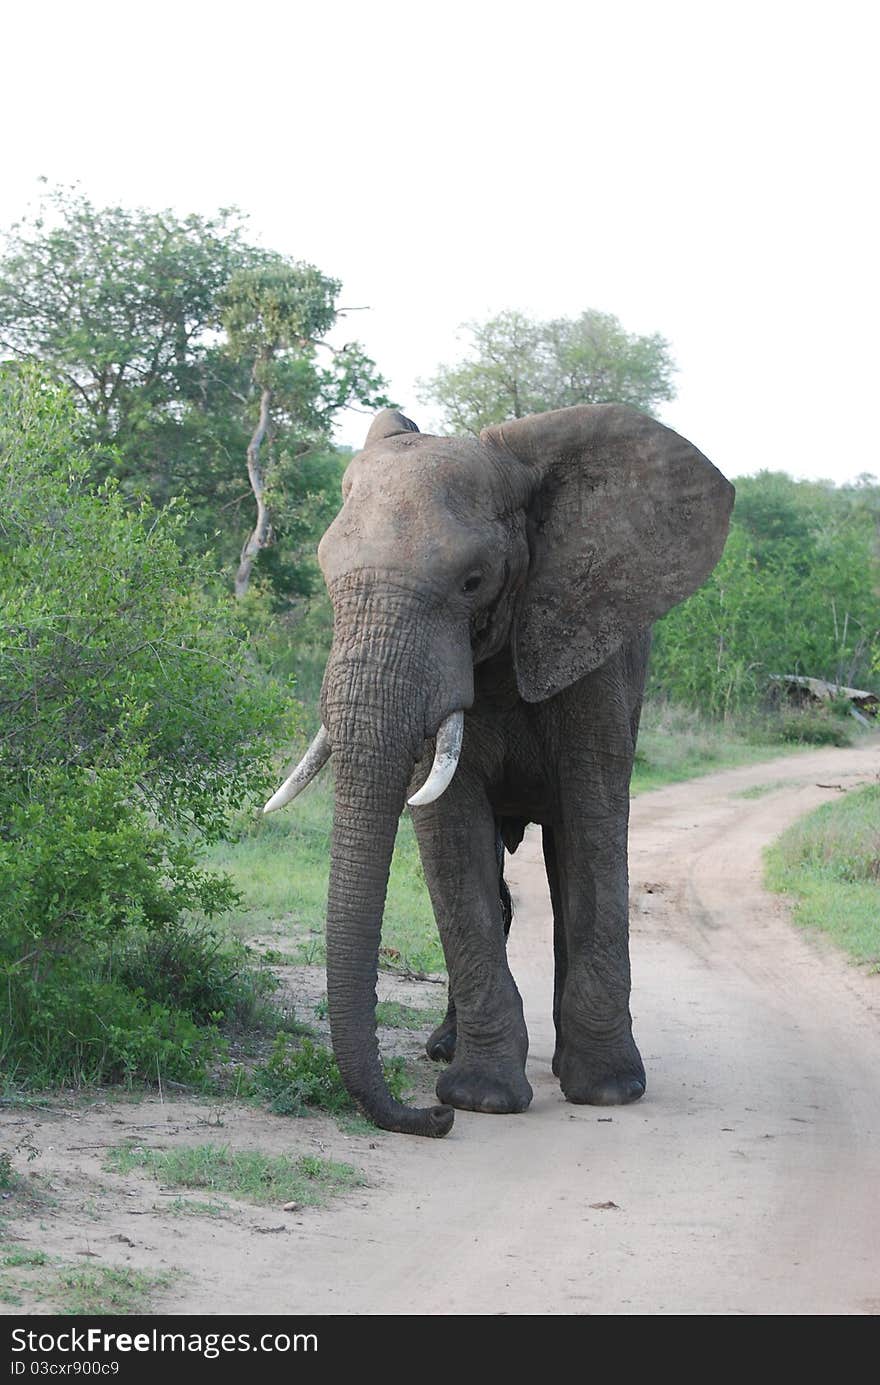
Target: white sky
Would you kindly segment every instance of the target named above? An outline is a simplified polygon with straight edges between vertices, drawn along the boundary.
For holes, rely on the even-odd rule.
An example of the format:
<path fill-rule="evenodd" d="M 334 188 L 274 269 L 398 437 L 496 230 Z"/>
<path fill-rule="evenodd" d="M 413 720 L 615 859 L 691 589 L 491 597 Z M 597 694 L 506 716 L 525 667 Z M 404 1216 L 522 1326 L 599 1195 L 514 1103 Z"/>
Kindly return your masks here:
<path fill-rule="evenodd" d="M 1 226 L 14 221 L 37 194 L 36 177 L 80 185 L 93 200 L 208 213 L 233 202 L 249 212 L 257 239 L 343 280 L 343 304 L 371 306 L 348 319 L 344 335 L 361 339 L 391 381 L 391 392 L 424 429 L 432 412 L 417 400 L 415 379 L 456 356 L 458 324 L 512 307 L 536 316 L 573 315 L 589 307 L 615 313 L 629 331 L 663 333 L 679 363 L 679 398 L 662 413 L 731 476 L 767 467 L 843 481 L 880 468 L 874 419 L 878 366 L 877 7 L 869 3 L 730 0 L 576 3 L 469 0 L 303 4 L 70 1 L 7 9 L 3 23 Z M 338 440 L 360 446 L 368 421 L 348 415 Z"/>

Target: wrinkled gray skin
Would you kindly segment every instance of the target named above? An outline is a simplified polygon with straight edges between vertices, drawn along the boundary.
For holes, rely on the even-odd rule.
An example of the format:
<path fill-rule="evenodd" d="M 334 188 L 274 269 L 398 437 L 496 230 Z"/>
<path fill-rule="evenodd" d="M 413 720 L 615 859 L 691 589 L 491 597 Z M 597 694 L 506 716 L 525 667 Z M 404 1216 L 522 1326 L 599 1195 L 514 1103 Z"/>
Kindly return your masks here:
<path fill-rule="evenodd" d="M 541 824 L 554 913 L 556 1049 L 553 1068 L 569 1101 L 603 1104 L 626 1103 L 643 1095 L 646 1075 L 631 1029 L 627 862 L 629 787 L 652 621 L 695 589 L 715 566 L 723 547 L 734 490 L 696 448 L 655 421 L 620 405 L 564 409 L 487 429 L 478 440 L 428 437 L 394 410 L 380 413 L 343 479 L 344 506 L 320 542 L 319 559 L 334 608 L 334 638 L 323 684 L 322 709 L 331 744 L 336 788 L 327 924 L 328 1001 L 333 1045 L 346 1086 L 368 1116 L 385 1129 L 441 1136 L 451 1127 L 454 1108 L 496 1113 L 524 1111 L 533 1095 L 524 1070 L 528 1042 L 521 1001 L 507 964 L 496 851 L 498 823 L 511 850 L 529 821 Z M 452 783 L 436 802 L 411 811 L 448 966 L 456 1018 L 429 1045 L 437 1056 L 455 1055 L 436 1083 L 440 1106 L 419 1111 L 393 1101 L 382 1078 L 375 1033 L 377 959 L 390 858 L 404 800 L 426 780 L 441 721 L 460 708 L 466 712 L 462 756 Z"/>

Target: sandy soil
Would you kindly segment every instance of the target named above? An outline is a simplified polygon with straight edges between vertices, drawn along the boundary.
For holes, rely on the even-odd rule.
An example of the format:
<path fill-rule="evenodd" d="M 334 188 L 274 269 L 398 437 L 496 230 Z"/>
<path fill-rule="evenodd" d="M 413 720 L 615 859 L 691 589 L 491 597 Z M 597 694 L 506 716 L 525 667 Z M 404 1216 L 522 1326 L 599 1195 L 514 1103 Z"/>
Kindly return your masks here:
<path fill-rule="evenodd" d="M 550 1071 L 552 966 L 548 901 L 538 837 L 530 834 L 508 868 L 516 905 L 510 960 L 524 997 L 531 1040 L 529 1071 L 536 1099 L 522 1117 L 458 1114 L 452 1135 L 440 1142 L 380 1134 L 344 1135 L 327 1119 L 287 1120 L 240 1108 L 215 1109 L 189 1101 L 108 1102 L 62 1111 L 4 1113 L 3 1144 L 29 1140 L 42 1151 L 30 1168 L 50 1181 L 56 1205 L 14 1222 L 17 1236 L 68 1261 L 186 1271 L 154 1308 L 177 1313 L 696 1315 L 875 1315 L 880 1306 L 880 978 L 848 964 L 827 945 L 792 928 L 784 903 L 761 889 L 761 849 L 798 816 L 880 772 L 880 744 L 849 750 L 825 750 L 718 774 L 639 797 L 633 808 L 631 858 L 635 1023 L 650 1082 L 644 1101 L 624 1109 L 576 1108 L 564 1102 Z M 364 1171 L 369 1185 L 316 1210 L 288 1213 L 233 1204 L 222 1218 L 174 1217 L 167 1194 L 142 1175 L 113 1176 L 102 1169 L 106 1147 L 130 1139 L 155 1147 L 209 1142 L 346 1159 Z M 403 998 L 436 1005 L 438 987 L 410 988 Z M 743 789 L 773 784 L 772 792 L 743 800 Z"/>

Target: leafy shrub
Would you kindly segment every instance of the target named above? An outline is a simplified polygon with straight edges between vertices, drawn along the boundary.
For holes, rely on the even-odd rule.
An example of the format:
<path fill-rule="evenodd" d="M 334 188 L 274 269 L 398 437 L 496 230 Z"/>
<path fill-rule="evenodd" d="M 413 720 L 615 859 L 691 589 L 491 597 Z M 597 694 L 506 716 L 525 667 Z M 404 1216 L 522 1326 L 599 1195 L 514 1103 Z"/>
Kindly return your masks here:
<path fill-rule="evenodd" d="M 198 1028 L 187 1016 L 133 994 L 123 986 L 103 976 L 98 968 L 87 970 L 79 960 L 59 959 L 45 979 L 38 982 L 31 976 L 8 976 L 0 1042 L 0 1063 L 11 1078 L 27 1077 L 31 1085 L 77 1085 L 134 1078 L 188 1081 L 204 1077 L 207 1061 L 225 1050 L 218 1030 Z"/>
<path fill-rule="evenodd" d="M 295 705 L 281 687 L 260 675 L 237 615 L 206 560 L 184 559 L 177 544 L 182 521 L 182 507 L 132 509 L 112 484 L 90 489 L 88 455 L 82 450 L 70 400 L 30 371 L 0 376 L 0 650 L 0 763 L 14 800 L 40 799 L 40 780 L 45 768 L 127 769 L 132 776 L 126 791 L 148 805 L 165 826 L 217 835 L 230 812 L 264 791 L 272 779 L 274 746 L 295 729 Z"/>
<path fill-rule="evenodd" d="M 337 1115 L 354 1111 L 355 1105 L 343 1084 L 336 1059 L 331 1051 L 315 1044 L 306 1038 L 293 1048 L 283 1035 L 279 1035 L 268 1059 L 256 1067 L 250 1075 L 250 1091 L 268 1102 L 272 1110 L 280 1115 L 303 1115 L 308 1107 L 315 1107 Z M 384 1065 L 385 1077 L 390 1091 L 396 1099 L 402 1100 L 408 1085 L 404 1063 L 399 1059 L 392 1059 Z"/>
<path fill-rule="evenodd" d="M 128 940 L 115 958 L 114 975 L 123 985 L 149 999 L 185 1013 L 197 1024 L 224 1023 L 238 1028 L 256 1022 L 280 984 L 273 972 L 261 964 L 251 949 L 236 940 L 224 940 L 205 924 L 185 924 L 178 921 L 158 932 L 143 931 Z"/>
<path fill-rule="evenodd" d="M 849 746 L 853 739 L 849 726 L 831 712 L 818 709 L 783 709 L 776 721 L 769 723 L 774 738 L 784 743 L 798 743 L 837 746 Z"/>
<path fill-rule="evenodd" d="M 173 924 L 185 908 L 198 908 L 210 916 L 229 908 L 237 896 L 227 879 L 200 870 L 192 847 L 153 825 L 143 807 L 131 801 L 130 774 L 137 774 L 140 757 L 132 751 L 125 766 L 117 769 L 49 768 L 41 776 L 40 797 L 9 804 L 7 821 L 0 842 L 0 900 L 4 921 L 4 946 L 19 937 L 31 953 L 35 972 L 49 955 L 108 941 L 133 925 L 159 929 Z"/>
<path fill-rule="evenodd" d="M 235 896 L 226 880 L 201 872 L 190 849 L 153 826 L 142 808 L 127 801 L 128 781 L 124 768 L 96 771 L 47 769 L 40 786 L 45 800 L 13 805 L 0 842 L 0 911 L 4 921 L 0 949 L 3 1003 L 0 1009 L 0 1061 L 5 1069 L 36 1081 L 74 1083 L 140 1075 L 155 1079 L 157 1072 L 181 1079 L 201 1075 L 207 1057 L 218 1048 L 215 1033 L 201 1034 L 189 1016 L 127 987 L 124 978 L 113 974 L 113 947 L 135 927 L 160 934 L 177 925 L 183 909 L 199 908 L 210 914 L 228 906 Z"/>
<path fill-rule="evenodd" d="M 128 779 L 124 768 L 98 771 L 47 769 L 40 786 L 45 800 L 13 805 L 0 844 L 0 911 L 4 920 L 0 949 L 3 1003 L 0 1013 L 0 1061 L 5 1069 L 39 1082 L 77 1083 L 136 1076 L 155 1079 L 158 1073 L 182 1080 L 202 1075 L 207 1058 L 219 1048 L 215 1031 L 202 1032 L 185 1007 L 175 1007 L 171 995 L 146 995 L 113 971 L 114 947 L 137 928 L 160 938 L 169 930 L 176 933 L 183 910 L 197 908 L 210 915 L 228 907 L 236 895 L 227 881 L 200 870 L 190 847 L 155 828 L 142 808 L 127 800 Z"/>
<path fill-rule="evenodd" d="M 0 1064 L 31 1082 L 81 1082 L 120 1077 L 197 1077 L 222 1046 L 213 1021 L 231 1004 L 232 976 L 205 939 L 187 950 L 181 920 L 189 910 L 211 919 L 238 899 L 229 879 L 200 868 L 200 843 L 218 836 L 231 809 L 239 808 L 272 783 L 274 742 L 295 725 L 295 706 L 286 692 L 259 672 L 245 636 L 205 561 L 183 559 L 176 543 L 181 514 L 131 508 L 111 483 L 94 489 L 70 399 L 30 369 L 0 371 L 0 916 Z M 162 988 L 154 965 L 149 985 L 114 964 L 133 934 L 150 937 L 158 958 L 178 957 L 178 971 Z M 191 973 L 203 962 L 210 968 L 202 984 Z"/>

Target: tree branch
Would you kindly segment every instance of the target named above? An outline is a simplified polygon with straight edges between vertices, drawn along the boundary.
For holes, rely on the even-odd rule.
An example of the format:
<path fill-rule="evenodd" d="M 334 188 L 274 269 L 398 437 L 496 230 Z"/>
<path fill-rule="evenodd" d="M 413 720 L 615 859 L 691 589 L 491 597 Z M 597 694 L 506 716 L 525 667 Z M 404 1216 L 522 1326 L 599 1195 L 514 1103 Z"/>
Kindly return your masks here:
<path fill-rule="evenodd" d="M 257 517 L 255 526 L 242 548 L 239 567 L 235 579 L 235 596 L 241 599 L 248 591 L 253 564 L 258 554 L 271 540 L 271 521 L 265 498 L 265 478 L 260 466 L 259 453 L 269 426 L 272 391 L 265 385 L 261 390 L 258 422 L 247 448 L 247 467 L 249 480 L 257 505 Z"/>

